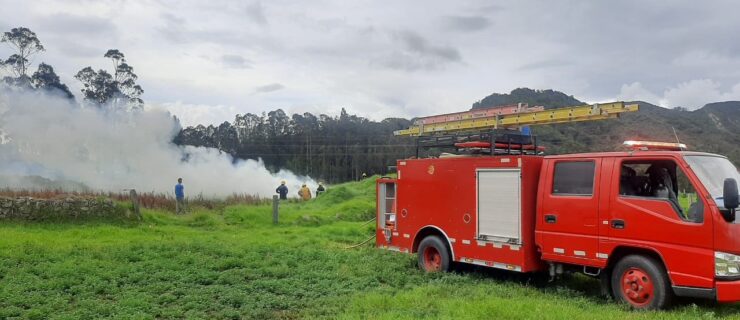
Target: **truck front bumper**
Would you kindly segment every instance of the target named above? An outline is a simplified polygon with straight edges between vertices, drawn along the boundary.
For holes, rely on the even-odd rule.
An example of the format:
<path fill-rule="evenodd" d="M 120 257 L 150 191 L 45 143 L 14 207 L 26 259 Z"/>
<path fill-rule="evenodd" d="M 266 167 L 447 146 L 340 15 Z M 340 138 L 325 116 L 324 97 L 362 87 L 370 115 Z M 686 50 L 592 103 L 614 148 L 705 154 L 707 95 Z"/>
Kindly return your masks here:
<path fill-rule="evenodd" d="M 694 298 L 709 299 L 725 303 L 736 302 L 740 302 L 740 280 L 715 280 L 715 288 L 701 288 L 693 287 L 673 286 L 674 293 L 678 296 Z"/>
<path fill-rule="evenodd" d="M 735 302 L 740 301 L 740 280 L 736 280 L 734 281 L 716 281 L 716 300 L 719 302 Z"/>

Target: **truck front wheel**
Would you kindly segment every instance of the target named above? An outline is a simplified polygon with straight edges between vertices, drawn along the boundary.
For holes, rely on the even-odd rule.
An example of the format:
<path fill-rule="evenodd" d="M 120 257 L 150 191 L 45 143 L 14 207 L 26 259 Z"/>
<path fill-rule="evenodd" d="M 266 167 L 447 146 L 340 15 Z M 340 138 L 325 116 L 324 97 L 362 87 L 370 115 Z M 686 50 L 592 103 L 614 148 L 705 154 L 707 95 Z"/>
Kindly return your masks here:
<path fill-rule="evenodd" d="M 613 270 L 611 276 L 611 284 L 614 297 L 618 300 L 630 304 L 634 309 L 649 310 L 663 309 L 669 305 L 673 295 L 669 280 L 661 264 L 653 258 L 639 255 L 631 255 L 623 258 L 619 261 Z"/>
<path fill-rule="evenodd" d="M 428 236 L 422 240 L 418 248 L 418 261 L 419 267 L 427 272 L 433 272 L 448 271 L 450 267 L 450 254 L 444 242 L 438 236 Z"/>

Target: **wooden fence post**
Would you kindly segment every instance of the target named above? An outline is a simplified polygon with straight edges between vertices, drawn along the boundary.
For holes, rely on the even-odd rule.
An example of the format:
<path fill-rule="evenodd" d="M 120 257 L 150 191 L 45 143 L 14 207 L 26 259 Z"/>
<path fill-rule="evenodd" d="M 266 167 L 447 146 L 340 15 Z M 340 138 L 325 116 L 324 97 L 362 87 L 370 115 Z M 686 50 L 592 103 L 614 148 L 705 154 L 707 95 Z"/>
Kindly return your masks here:
<path fill-rule="evenodd" d="M 278 224 L 279 202 L 279 200 L 278 195 L 273 195 L 273 224 Z"/>
<path fill-rule="evenodd" d="M 139 220 L 143 220 L 140 211 L 140 207 L 138 197 L 135 189 L 130 189 L 129 193 L 131 198 L 134 212 Z"/>

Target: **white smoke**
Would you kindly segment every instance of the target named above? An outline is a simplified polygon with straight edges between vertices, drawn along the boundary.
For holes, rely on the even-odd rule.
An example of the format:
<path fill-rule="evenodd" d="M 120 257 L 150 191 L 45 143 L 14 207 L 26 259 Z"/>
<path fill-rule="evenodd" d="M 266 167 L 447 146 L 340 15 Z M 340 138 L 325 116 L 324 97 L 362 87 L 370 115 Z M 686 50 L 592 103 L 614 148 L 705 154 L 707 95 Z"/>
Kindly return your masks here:
<path fill-rule="evenodd" d="M 170 142 L 179 130 L 170 113 L 157 108 L 135 113 L 104 111 L 94 108 L 80 108 L 63 99 L 42 94 L 10 91 L 0 89 L 0 176 L 39 176 L 50 179 L 78 181 L 95 190 L 112 191 L 134 188 L 141 192 L 151 191 L 173 194 L 177 177 L 183 178 L 187 197 L 197 194 L 220 197 L 235 193 L 244 193 L 268 197 L 272 196 L 281 180 L 286 180 L 291 196 L 296 196 L 301 184 L 306 183 L 313 191 L 317 185 L 310 177 L 297 176 L 286 169 L 272 175 L 261 161 L 247 160 L 235 160 L 230 156 L 215 149 L 189 146 L 179 147 Z M 9 179 L 4 186 L 13 187 Z"/>

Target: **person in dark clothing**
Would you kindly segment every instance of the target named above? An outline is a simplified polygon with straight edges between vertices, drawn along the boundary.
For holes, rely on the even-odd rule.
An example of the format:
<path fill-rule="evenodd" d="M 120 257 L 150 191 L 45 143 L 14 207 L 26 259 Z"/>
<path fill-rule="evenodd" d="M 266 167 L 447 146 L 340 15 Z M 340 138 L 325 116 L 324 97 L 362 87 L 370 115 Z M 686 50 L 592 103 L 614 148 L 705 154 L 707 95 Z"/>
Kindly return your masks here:
<path fill-rule="evenodd" d="M 286 181 L 282 181 L 280 186 L 276 189 L 276 193 L 278 193 L 281 200 L 285 200 L 287 199 L 288 189 L 286 185 Z"/>
<path fill-rule="evenodd" d="M 634 184 L 635 183 L 636 171 L 630 167 L 624 165 L 621 167 L 620 178 L 620 195 L 634 196 L 638 195 L 637 190 Z"/>
<path fill-rule="evenodd" d="M 316 197 L 317 197 L 322 193 L 326 191 L 325 188 L 321 182 L 320 181 L 316 190 Z"/>

